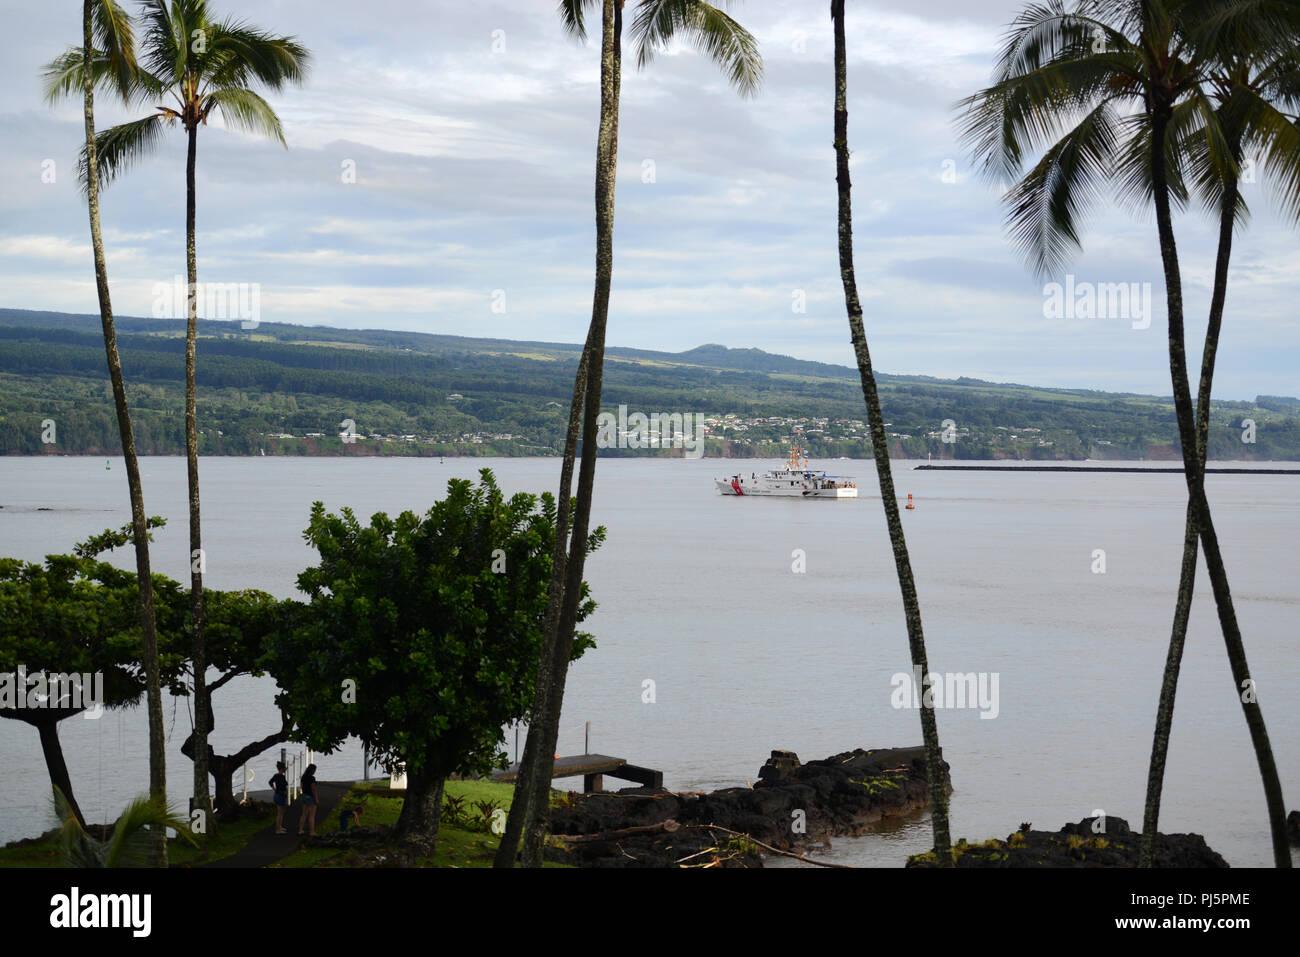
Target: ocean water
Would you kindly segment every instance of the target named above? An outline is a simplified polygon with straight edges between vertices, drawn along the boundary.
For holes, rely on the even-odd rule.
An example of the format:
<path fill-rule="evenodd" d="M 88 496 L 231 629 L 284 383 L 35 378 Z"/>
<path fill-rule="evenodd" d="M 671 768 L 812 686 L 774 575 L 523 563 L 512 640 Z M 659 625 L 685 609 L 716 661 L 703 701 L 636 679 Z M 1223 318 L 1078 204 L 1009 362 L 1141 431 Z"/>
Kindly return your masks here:
<path fill-rule="evenodd" d="M 846 750 L 920 744 L 919 712 L 897 704 L 895 675 L 910 673 L 904 620 L 873 465 L 869 460 L 812 463 L 858 479 L 860 499 L 816 501 L 721 497 L 712 477 L 769 468 L 773 461 L 626 459 L 600 460 L 593 520 L 608 527 L 608 542 L 588 560 L 587 576 L 599 608 L 585 624 L 598 643 L 570 672 L 559 745 L 561 753 L 582 753 L 587 721 L 593 750 L 662 770 L 671 789 L 710 789 L 752 782 L 772 748 L 794 750 L 806 761 Z M 913 462 L 894 462 L 896 489 L 918 503 L 903 519 L 918 584 L 931 670 L 997 677 L 995 703 L 938 711 L 941 740 L 952 771 L 953 838 L 1004 837 L 1026 820 L 1050 830 L 1100 811 L 1140 827 L 1154 716 L 1174 603 L 1183 532 L 1185 486 L 1180 475 L 912 471 Z M 296 575 L 314 559 L 301 537 L 313 500 L 359 512 L 422 510 L 445 491 L 446 481 L 490 466 L 505 491 L 555 491 L 559 459 L 258 458 L 205 458 L 201 470 L 208 585 L 294 595 Z M 1206 480 L 1238 613 L 1289 807 L 1300 807 L 1300 661 L 1296 626 L 1300 476 L 1228 475 Z M 1234 867 L 1272 864 L 1262 790 L 1202 565 L 1182 673 L 1162 809 L 1161 830 L 1200 832 Z M 0 555 L 35 560 L 130 518 L 121 459 L 0 458 Z M 68 719 L 59 728 L 77 796 L 90 820 L 108 819 L 147 785 L 146 715 L 142 706 L 95 720 Z M 49 826 L 48 781 L 35 730 L 15 720 L 0 722 L 0 842 L 33 835 Z M 144 459 L 146 510 L 170 520 L 155 536 L 154 567 L 181 581 L 188 574 L 185 463 L 180 457 Z M 271 678 L 235 681 L 215 694 L 217 750 L 234 749 L 278 727 Z M 921 814 L 861 838 L 835 840 L 827 859 L 870 866 L 900 866 L 929 842 L 929 821 Z M 182 804 L 191 782 L 190 763 L 178 751 L 191 726 L 183 699 L 166 702 L 169 789 Z M 361 749 L 352 742 L 339 752 L 315 757 L 323 780 L 361 777 Z M 266 787 L 278 749 L 249 763 L 256 789 Z"/>

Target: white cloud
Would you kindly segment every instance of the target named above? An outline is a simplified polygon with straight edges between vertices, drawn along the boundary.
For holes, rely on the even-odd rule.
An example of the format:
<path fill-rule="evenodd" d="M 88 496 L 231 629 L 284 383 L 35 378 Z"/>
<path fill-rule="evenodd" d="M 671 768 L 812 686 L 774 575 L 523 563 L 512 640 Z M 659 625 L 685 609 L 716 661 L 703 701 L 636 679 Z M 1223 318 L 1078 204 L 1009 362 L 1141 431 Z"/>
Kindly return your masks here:
<path fill-rule="evenodd" d="M 199 135 L 198 242 L 200 278 L 261 282 L 265 316 L 305 322 L 581 342 L 590 311 L 594 249 L 592 180 L 599 99 L 598 49 L 567 40 L 550 4 L 419 5 L 359 7 L 343 0 L 220 0 L 221 11 L 300 38 L 316 55 L 309 83 L 269 97 L 284 122 L 290 148 L 212 126 Z M 848 364 L 852 362 L 839 282 L 831 121 L 831 25 L 824 0 L 735 6 L 763 43 L 768 75 L 756 100 L 741 100 L 699 52 L 681 46 L 638 71 L 629 44 L 623 80 L 611 344 L 682 350 L 713 340 Z M 862 0 L 849 6 L 849 89 L 857 274 L 875 359 L 880 369 L 1079 386 L 1168 390 L 1159 329 L 1141 340 L 1107 329 L 1049 328 L 1042 323 L 1040 286 L 1007 238 L 996 193 L 976 180 L 957 141 L 953 103 L 987 82 L 1004 27 L 1022 4 L 1017 0 Z M 0 281 L 7 306 L 88 311 L 94 308 L 86 214 L 72 171 L 82 136 L 79 103 L 45 108 L 37 79 L 42 65 L 81 35 L 76 5 L 35 5 L 0 43 Z M 1300 330 L 1289 309 L 1300 293 L 1294 233 L 1253 197 L 1256 219 L 1238 239 L 1219 382 L 1225 395 L 1297 392 L 1286 360 L 1300 350 Z M 104 231 L 117 312 L 148 313 L 151 284 L 184 271 L 184 143 L 178 134 L 103 194 Z M 1163 289 L 1152 224 L 1103 208 L 1091 223 L 1073 270 L 1079 276 L 1149 278 Z M 1191 334 L 1204 313 L 1213 262 L 1214 226 L 1197 213 L 1178 219 Z M 101 127 L 139 115 L 98 98 Z M 509 312 L 489 312 L 490 292 L 507 288 Z M 58 163 L 58 184 L 39 183 L 44 158 Z M 792 289 L 805 290 L 808 313 L 790 312 Z M 640 182 L 645 158 L 656 163 L 656 183 Z M 343 183 L 341 163 L 355 161 L 357 182 Z M 939 178 L 946 159 L 954 160 L 956 183 Z M 491 52 L 496 29 L 505 30 L 505 52 Z"/>

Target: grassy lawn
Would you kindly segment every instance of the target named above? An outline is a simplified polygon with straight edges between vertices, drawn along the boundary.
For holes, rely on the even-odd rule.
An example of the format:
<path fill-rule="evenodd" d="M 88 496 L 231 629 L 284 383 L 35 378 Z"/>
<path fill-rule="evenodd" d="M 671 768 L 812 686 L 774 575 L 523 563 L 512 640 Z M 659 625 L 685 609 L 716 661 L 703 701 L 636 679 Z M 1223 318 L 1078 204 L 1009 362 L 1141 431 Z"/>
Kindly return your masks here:
<path fill-rule="evenodd" d="M 63 866 L 63 860 L 56 841 L 46 835 L 39 840 L 19 845 L 10 845 L 0 848 L 0 867 L 40 867 L 55 868 Z"/>
<path fill-rule="evenodd" d="M 197 867 L 228 856 L 240 850 L 254 834 L 266 828 L 274 819 L 274 810 L 263 805 L 256 811 L 229 823 L 195 847 L 177 838 L 169 841 L 169 864 L 173 867 Z M 420 861 L 420 867 L 491 867 L 500 839 L 487 830 L 442 822 L 436 854 Z M 394 825 L 399 817 L 404 791 L 389 792 L 387 780 L 353 784 L 342 800 L 338 808 L 363 807 L 361 826 Z M 459 799 L 467 816 L 478 817 L 474 802 L 489 801 L 508 811 L 513 797 L 513 785 L 481 780 L 447 782 L 443 798 Z M 37 840 L 0 848 L 0 867 L 62 867 L 64 861 L 52 833 Z M 350 866 L 353 850 L 307 845 L 271 866 L 294 868 L 328 866 Z M 318 820 L 318 834 L 325 837 L 339 833 L 339 817 L 336 811 Z M 553 802 L 560 792 L 551 792 Z"/>
<path fill-rule="evenodd" d="M 267 827 L 274 818 L 273 811 L 263 807 L 247 813 L 238 820 L 226 824 L 216 833 L 200 839 L 197 846 L 176 837 L 169 841 L 169 865 L 173 867 L 197 866 L 229 856 L 242 848 L 253 834 Z M 57 840 L 51 832 L 36 840 L 7 846 L 0 848 L 0 868 L 15 867 L 63 867 L 63 861 Z"/>
<path fill-rule="evenodd" d="M 242 849 L 254 834 L 265 829 L 274 822 L 274 809 L 265 805 L 257 805 L 255 810 L 251 809 L 238 820 L 224 824 L 216 833 L 201 840 L 197 847 L 179 839 L 172 839 L 169 843 L 169 867 L 184 867 L 199 866 L 231 855 Z"/>
<path fill-rule="evenodd" d="M 440 825 L 437 853 L 420 861 L 420 867 L 491 867 L 500 839 L 489 831 L 477 830 L 444 822 Z M 362 826 L 396 823 L 401 807 L 401 792 L 389 792 L 387 781 L 355 784 L 342 800 L 340 807 L 363 806 Z M 459 799 L 467 811 L 474 813 L 474 802 L 491 801 L 508 812 L 513 796 L 513 785 L 479 780 L 474 781 L 447 781 L 444 796 Z M 292 868 L 307 867 L 350 866 L 351 851 L 335 848 L 310 846 L 299 850 L 271 866 Z M 338 813 L 318 825 L 318 834 L 326 835 L 338 832 Z M 546 863 L 545 867 L 561 867 L 565 865 Z"/>

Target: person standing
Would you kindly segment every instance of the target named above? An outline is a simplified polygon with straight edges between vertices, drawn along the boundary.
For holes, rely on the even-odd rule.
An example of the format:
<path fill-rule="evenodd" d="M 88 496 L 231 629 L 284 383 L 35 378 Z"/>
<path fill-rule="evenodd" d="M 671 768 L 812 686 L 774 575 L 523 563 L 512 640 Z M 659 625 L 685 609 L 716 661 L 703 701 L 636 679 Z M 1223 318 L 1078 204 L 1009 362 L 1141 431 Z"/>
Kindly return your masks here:
<path fill-rule="evenodd" d="M 318 804 L 318 797 L 315 773 L 317 766 L 313 763 L 308 765 L 300 781 L 302 807 L 298 835 L 304 835 L 304 824 L 308 829 L 308 836 L 315 836 L 315 821 Z"/>
<path fill-rule="evenodd" d="M 288 832 L 284 825 L 284 817 L 288 804 L 288 782 L 284 773 L 286 769 L 284 762 L 276 762 L 276 774 L 271 777 L 269 782 L 273 791 L 273 801 L 276 808 L 276 817 L 275 834 L 284 834 Z"/>

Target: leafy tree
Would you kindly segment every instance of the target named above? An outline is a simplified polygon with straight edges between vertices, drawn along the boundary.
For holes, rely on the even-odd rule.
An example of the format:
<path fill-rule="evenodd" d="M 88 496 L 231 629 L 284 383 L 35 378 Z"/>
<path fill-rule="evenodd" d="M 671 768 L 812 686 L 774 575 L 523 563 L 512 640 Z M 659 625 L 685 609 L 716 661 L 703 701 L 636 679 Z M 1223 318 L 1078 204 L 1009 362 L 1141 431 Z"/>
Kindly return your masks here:
<path fill-rule="evenodd" d="M 93 82 L 103 83 L 128 105 L 153 100 L 156 112 L 98 133 L 83 155 L 83 177 L 86 183 L 107 183 L 157 146 L 165 127 L 180 125 L 187 138 L 186 193 L 187 322 L 186 345 L 186 439 L 189 500 L 195 715 L 199 745 L 194 763 L 194 800 L 199 807 L 208 806 L 207 738 L 212 720 L 206 685 L 206 660 L 202 576 L 203 572 L 198 464 L 197 395 L 195 372 L 197 305 L 196 201 L 195 181 L 197 133 L 215 111 L 228 128 L 265 134 L 285 145 L 280 119 L 255 87 L 278 91 L 286 84 L 304 80 L 310 53 L 292 37 L 272 35 L 233 19 L 214 20 L 206 0 L 142 0 L 140 22 L 145 32 L 139 61 L 111 70 L 111 58 L 102 66 L 90 56 L 88 39 L 84 58 L 73 50 L 52 62 L 46 70 L 47 96 L 53 99 Z M 122 36 L 130 35 L 128 19 L 119 15 L 113 20 Z"/>
<path fill-rule="evenodd" d="M 537 674 L 532 666 L 541 651 L 557 519 L 553 496 L 519 493 L 506 500 L 490 470 L 482 468 L 478 486 L 465 479 L 450 479 L 446 496 L 421 516 L 408 511 L 394 518 L 377 512 L 364 527 L 349 508 L 335 516 L 315 502 L 304 538 L 319 552 L 320 563 L 299 575 L 298 586 L 310 598 L 301 612 L 300 626 L 273 640 L 264 665 L 284 690 L 276 701 L 298 724 L 295 737 L 326 753 L 354 734 L 386 769 L 405 765 L 408 787 L 395 832 L 400 839 L 431 845 L 436 842 L 444 781 L 450 774 L 483 772 L 503 759 L 504 725 L 527 717 Z M 594 607 L 583 582 L 577 618 L 583 620 Z M 574 659 L 593 644 L 590 636 L 579 633 L 571 651 Z M 595 550 L 605 538 L 603 526 L 587 537 L 586 550 Z"/>
<path fill-rule="evenodd" d="M 930 675 L 918 598 L 893 481 L 883 415 L 863 323 L 863 314 L 855 279 L 852 243 L 851 189 L 847 135 L 847 85 L 844 0 L 831 0 L 834 38 L 835 99 L 834 108 L 834 141 L 837 168 L 839 261 L 851 335 L 871 432 L 872 446 L 904 610 L 911 662 L 919 675 Z M 936 857 L 943 866 L 953 866 L 948 816 L 947 787 L 934 707 L 921 707 L 920 712 L 931 802 L 933 838 Z"/>
<path fill-rule="evenodd" d="M 23 721 L 37 728 L 52 784 L 61 791 L 72 813 L 83 822 L 58 738 L 58 722 L 87 711 L 87 696 L 95 694 L 94 678 L 79 698 L 64 693 L 64 706 L 29 708 L 30 690 L 16 687 L 19 666 L 28 674 L 102 676 L 104 709 L 134 706 L 147 688 L 138 611 L 138 586 L 135 576 L 97 558 L 101 553 L 130 543 L 134 529 L 130 525 L 96 535 L 75 546 L 72 555 L 48 555 L 44 565 L 0 558 L 0 673 L 27 697 L 22 702 L 0 695 L 0 717 Z M 211 664 L 220 674 L 210 687 L 215 691 L 241 675 L 261 676 L 260 660 L 272 635 L 293 624 L 300 603 L 279 601 L 262 591 L 209 591 Z M 174 696 L 192 693 L 191 626 L 187 599 L 176 581 L 154 574 L 151 584 L 155 595 L 162 682 Z M 231 776 L 245 761 L 288 737 L 293 725 L 284 716 L 279 730 L 228 755 L 209 754 L 218 810 L 229 810 L 234 803 Z M 181 751 L 192 756 L 194 738 L 191 734 Z M 165 524 L 161 518 L 151 517 L 150 528 Z"/>
<path fill-rule="evenodd" d="M 283 628 L 291 627 L 301 606 L 294 601 L 280 601 L 259 589 L 232 591 L 208 590 L 205 595 L 207 663 L 218 674 L 207 687 L 210 695 L 240 676 L 261 677 L 264 673 L 260 660 Z M 232 777 L 246 762 L 276 744 L 288 740 L 294 725 L 287 714 L 281 712 L 281 725 L 277 730 L 247 744 L 230 754 L 220 754 L 208 743 L 207 765 L 215 786 L 213 805 L 218 815 L 229 814 L 236 806 Z M 193 622 L 187 621 L 186 631 L 178 636 L 177 651 L 184 655 L 193 647 L 189 632 Z M 181 747 L 182 753 L 193 760 L 198 736 L 193 732 Z M 193 683 L 193 662 L 187 660 L 186 669 Z"/>
<path fill-rule="evenodd" d="M 102 680 L 103 708 L 114 709 L 134 704 L 146 690 L 148 678 L 144 664 L 138 577 L 94 557 L 102 551 L 131 537 L 131 525 L 120 531 L 104 533 L 78 546 L 74 555 L 49 555 L 42 565 L 9 558 L 0 559 L 0 672 L 14 684 L 14 700 L 0 700 L 0 717 L 24 721 L 38 730 L 51 785 L 61 791 L 72 814 L 84 824 L 60 744 L 57 724 L 87 710 L 88 700 L 98 693 L 96 682 Z M 17 680 L 20 666 L 28 676 L 84 675 L 80 697 L 60 686 L 61 695 L 42 707 L 32 708 L 32 691 Z M 157 612 L 160 627 L 165 630 L 178 624 L 173 613 L 178 606 L 179 585 L 156 575 L 151 584 L 160 602 Z M 179 669 L 179 659 L 164 654 L 159 665 L 163 682 L 173 683 Z M 149 524 L 159 526 L 162 520 L 153 518 Z M 20 703 L 15 695 L 27 695 Z"/>
<path fill-rule="evenodd" d="M 579 39 L 586 39 L 585 15 L 599 3 L 602 11 L 601 96 L 595 176 L 596 255 L 592 318 L 574 383 L 564 446 L 558 502 L 558 522 L 544 641 L 539 660 L 536 695 L 514 799 L 494 865 L 512 868 L 522 835 L 522 864 L 540 867 L 549 806 L 550 782 L 584 565 L 596 458 L 597 419 L 600 412 L 605 342 L 612 268 L 612 232 L 614 215 L 624 0 L 561 0 L 558 9 L 568 33 Z M 744 94 L 755 92 L 763 71 L 754 37 L 723 11 L 702 0 L 640 0 L 632 27 L 639 66 L 644 67 L 675 37 L 690 40 L 724 70 L 732 84 Z M 570 515 L 572 479 L 580 430 L 582 446 L 576 503 Z"/>
<path fill-rule="evenodd" d="M 1212 91 L 1225 51 L 1247 53 L 1266 36 L 1295 30 L 1286 2 L 1225 3 L 1202 0 L 1077 0 L 1068 11 L 1061 0 L 1028 6 L 1014 23 L 1001 54 L 994 85 L 968 98 L 965 132 L 984 171 L 997 181 L 1016 181 L 1006 196 L 1012 233 L 1040 275 L 1063 265 L 1081 243 L 1079 217 L 1111 188 L 1131 204 L 1153 203 L 1166 290 L 1169 364 L 1190 515 L 1203 548 L 1234 683 L 1252 739 L 1266 798 L 1277 867 L 1291 867 L 1281 784 L 1248 663 L 1199 463 L 1196 415 L 1187 370 L 1180 266 L 1171 213 L 1188 198 L 1187 171 L 1201 161 L 1206 183 L 1221 184 L 1238 174 L 1229 140 L 1231 115 L 1216 111 Z M 1191 582 L 1181 582 L 1170 645 L 1178 641 L 1178 623 L 1191 599 Z M 1025 155 L 1044 147 L 1041 159 L 1022 177 Z M 1189 131 L 1202 146 L 1188 150 Z"/>

